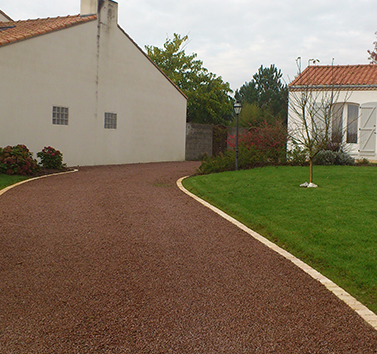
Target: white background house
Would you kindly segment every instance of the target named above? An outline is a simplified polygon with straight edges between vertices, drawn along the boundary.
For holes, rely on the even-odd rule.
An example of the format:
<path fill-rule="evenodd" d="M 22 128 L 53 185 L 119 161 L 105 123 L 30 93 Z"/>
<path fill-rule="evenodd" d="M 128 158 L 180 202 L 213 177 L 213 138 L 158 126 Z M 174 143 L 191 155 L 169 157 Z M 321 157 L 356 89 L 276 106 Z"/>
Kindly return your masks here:
<path fill-rule="evenodd" d="M 371 161 L 377 160 L 377 141 L 376 137 L 377 111 L 377 65 L 347 65 L 343 66 L 308 66 L 289 86 L 289 102 L 288 127 L 289 131 L 294 131 L 296 125 L 299 120 L 292 107 L 292 103 L 300 93 L 310 89 L 313 93 L 312 98 L 320 103 L 326 96 L 328 99 L 333 92 L 335 95 L 334 104 L 334 113 L 332 119 L 332 131 L 339 130 L 342 132 L 343 143 L 347 151 L 355 158 L 360 159 L 365 157 Z"/>
<path fill-rule="evenodd" d="M 13 22 L 0 22 L 0 146 L 24 144 L 35 153 L 50 145 L 63 152 L 64 161 L 68 166 L 113 164 L 160 161 L 177 161 L 185 159 L 186 97 L 154 64 L 117 24 L 117 3 L 110 0 L 81 0 L 81 15 L 64 17 Z"/>

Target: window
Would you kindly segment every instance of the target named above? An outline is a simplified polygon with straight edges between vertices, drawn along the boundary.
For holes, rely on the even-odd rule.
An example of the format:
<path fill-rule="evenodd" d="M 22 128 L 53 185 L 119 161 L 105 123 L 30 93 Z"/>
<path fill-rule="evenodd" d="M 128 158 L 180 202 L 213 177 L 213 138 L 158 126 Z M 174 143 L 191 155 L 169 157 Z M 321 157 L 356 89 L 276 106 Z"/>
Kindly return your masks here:
<path fill-rule="evenodd" d="M 357 143 L 357 133 L 358 125 L 359 107 L 358 105 L 350 104 L 348 105 L 347 120 L 347 138 L 346 142 L 349 143 Z"/>
<path fill-rule="evenodd" d="M 52 123 L 58 125 L 68 125 L 68 108 L 66 107 L 53 106 L 52 119 Z"/>
<path fill-rule="evenodd" d="M 342 142 L 343 128 L 342 119 L 343 121 L 343 110 L 344 104 L 342 103 L 337 103 L 333 105 L 332 110 L 332 142 L 335 143 L 339 144 Z"/>
<path fill-rule="evenodd" d="M 112 113 L 106 112 L 105 115 L 104 124 L 104 128 L 107 129 L 116 129 L 117 127 L 117 115 L 116 113 Z"/>

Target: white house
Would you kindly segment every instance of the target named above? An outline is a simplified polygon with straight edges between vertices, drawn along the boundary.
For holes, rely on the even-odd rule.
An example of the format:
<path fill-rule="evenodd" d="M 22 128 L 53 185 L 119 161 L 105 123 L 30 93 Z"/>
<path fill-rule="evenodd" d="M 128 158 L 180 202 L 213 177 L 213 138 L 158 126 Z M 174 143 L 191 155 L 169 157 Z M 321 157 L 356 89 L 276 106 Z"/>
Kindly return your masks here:
<path fill-rule="evenodd" d="M 365 65 L 323 66 L 309 66 L 294 80 L 289 84 L 289 102 L 288 129 L 292 131 L 299 120 L 293 106 L 300 94 L 310 91 L 310 99 L 316 100 L 319 106 L 333 95 L 333 102 L 331 122 L 331 130 L 333 135 L 341 131 L 341 136 L 348 152 L 357 159 L 366 158 L 372 161 L 377 160 L 376 132 L 377 116 L 377 65 Z"/>
<path fill-rule="evenodd" d="M 61 151 L 68 166 L 114 164 L 162 161 L 179 161 L 185 159 L 186 114 L 187 98 L 163 73 L 122 29 L 117 22 L 118 4 L 111 0 L 81 0 L 81 15 L 21 21 L 14 21 L 1 12 L 0 33 L 0 146 L 24 144 L 34 153 L 49 145 Z"/>

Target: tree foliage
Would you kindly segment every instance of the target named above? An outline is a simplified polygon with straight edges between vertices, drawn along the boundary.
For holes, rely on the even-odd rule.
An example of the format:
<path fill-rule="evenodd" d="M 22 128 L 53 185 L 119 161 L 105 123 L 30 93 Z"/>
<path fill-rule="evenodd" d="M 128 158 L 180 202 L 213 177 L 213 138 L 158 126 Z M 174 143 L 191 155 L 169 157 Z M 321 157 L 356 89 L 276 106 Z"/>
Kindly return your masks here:
<path fill-rule="evenodd" d="M 377 41 L 375 41 L 373 42 L 374 46 L 374 50 L 373 51 L 367 50 L 368 54 L 369 54 L 369 58 L 367 59 L 369 59 L 371 64 L 377 64 Z M 377 35 L 377 32 L 374 33 Z"/>
<path fill-rule="evenodd" d="M 281 70 L 277 69 L 273 63 L 270 67 L 265 67 L 261 66 L 250 82 L 244 84 L 240 89 L 236 91 L 235 98 L 242 103 L 243 107 L 240 116 L 240 122 L 249 122 L 249 124 L 257 126 L 266 121 L 274 122 L 275 118 L 285 122 L 287 118 L 287 109 L 288 105 L 287 101 L 288 95 L 288 90 L 287 85 L 282 82 L 282 75 Z"/>
<path fill-rule="evenodd" d="M 182 91 L 188 97 L 187 112 L 187 121 L 191 122 L 211 124 L 225 124 L 233 119 L 232 98 L 229 96 L 232 91 L 228 83 L 224 82 L 220 76 L 219 77 L 209 71 L 203 67 L 203 62 L 197 58 L 197 53 L 185 54 L 185 44 L 188 39 L 188 35 L 184 36 L 174 33 L 173 39 L 167 38 L 162 48 L 151 46 L 145 46 L 148 55 L 156 64 Z"/>

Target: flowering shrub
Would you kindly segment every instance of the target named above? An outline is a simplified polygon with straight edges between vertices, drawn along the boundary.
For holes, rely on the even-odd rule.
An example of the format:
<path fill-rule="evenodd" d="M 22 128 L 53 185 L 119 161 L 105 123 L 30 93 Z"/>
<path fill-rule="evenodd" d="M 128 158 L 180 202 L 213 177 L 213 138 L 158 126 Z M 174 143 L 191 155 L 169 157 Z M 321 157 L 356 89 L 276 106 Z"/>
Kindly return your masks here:
<path fill-rule="evenodd" d="M 26 146 L 20 144 L 16 146 L 7 146 L 4 148 L 0 148 L 0 173 L 11 175 L 32 175 L 38 170 L 38 166 L 37 161 L 33 158 L 32 154 Z"/>
<path fill-rule="evenodd" d="M 283 159 L 285 159 L 287 138 L 286 128 L 278 120 L 272 124 L 265 121 L 258 127 L 251 128 L 239 137 L 239 145 L 242 145 L 249 149 L 253 148 L 263 154 L 266 160 L 266 163 L 279 163 Z M 236 144 L 236 137 L 232 136 L 227 143 L 234 148 Z"/>
<path fill-rule="evenodd" d="M 282 163 L 286 161 L 286 147 L 287 137 L 286 128 L 279 122 L 272 124 L 266 122 L 259 127 L 251 128 L 246 132 L 239 136 L 239 154 L 238 165 L 239 169 L 244 169 Z M 203 160 L 198 172 L 203 174 L 233 170 L 235 169 L 235 156 L 236 136 L 231 136 L 228 140 L 228 144 L 232 149 L 224 152 L 214 157 L 205 157 Z"/>
<path fill-rule="evenodd" d="M 58 150 L 57 150 L 50 146 L 42 148 L 42 151 L 37 153 L 37 157 L 41 159 L 40 163 L 44 168 L 51 169 L 62 169 L 63 167 L 63 154 Z"/>

